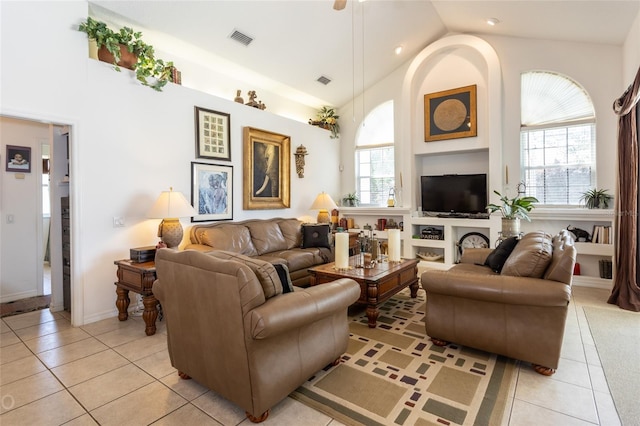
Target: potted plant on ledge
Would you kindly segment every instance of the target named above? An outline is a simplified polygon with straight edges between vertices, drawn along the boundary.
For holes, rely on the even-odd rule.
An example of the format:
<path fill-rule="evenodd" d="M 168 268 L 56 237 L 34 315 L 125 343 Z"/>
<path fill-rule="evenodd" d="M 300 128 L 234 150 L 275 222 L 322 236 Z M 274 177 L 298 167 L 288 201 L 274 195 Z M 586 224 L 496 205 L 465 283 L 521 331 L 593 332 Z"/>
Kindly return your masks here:
<path fill-rule="evenodd" d="M 86 21 L 79 25 L 78 30 L 86 33 L 89 39 L 96 42 L 98 49 L 98 59 L 104 62 L 113 63 L 115 71 L 120 71 L 120 66 L 135 71 L 137 80 L 142 84 L 150 87 L 157 91 L 161 91 L 168 81 L 172 81 L 173 63 L 169 62 L 165 63 L 163 60 L 155 58 L 153 47 L 145 43 L 141 38 L 142 33 L 125 26 L 116 32 L 109 28 L 104 22 L 88 17 Z"/>
<path fill-rule="evenodd" d="M 339 117 L 336 113 L 334 108 L 324 106 L 318 111 L 316 120 L 309 119 L 309 124 L 317 126 L 331 131 L 330 139 L 335 139 L 339 138 L 339 133 L 340 129 L 338 121 Z"/>
<path fill-rule="evenodd" d="M 345 196 L 343 197 L 342 201 L 342 205 L 346 207 L 358 207 L 359 199 L 356 192 L 352 192 L 354 193 L 349 193 Z"/>
<path fill-rule="evenodd" d="M 613 196 L 609 194 L 607 189 L 601 189 L 593 188 L 583 193 L 580 199 L 581 202 L 584 202 L 585 206 L 590 209 L 608 209 L 610 201 L 612 200 Z"/>
<path fill-rule="evenodd" d="M 519 192 L 516 197 L 510 198 L 506 195 L 502 195 L 496 190 L 492 191 L 500 197 L 501 205 L 495 204 L 488 204 L 486 208 L 490 213 L 500 211 L 502 215 L 502 231 L 501 235 L 506 238 L 520 235 L 520 219 L 531 220 L 528 214 L 535 206 L 533 203 L 537 203 L 539 199 L 529 196 L 521 196 Z"/>

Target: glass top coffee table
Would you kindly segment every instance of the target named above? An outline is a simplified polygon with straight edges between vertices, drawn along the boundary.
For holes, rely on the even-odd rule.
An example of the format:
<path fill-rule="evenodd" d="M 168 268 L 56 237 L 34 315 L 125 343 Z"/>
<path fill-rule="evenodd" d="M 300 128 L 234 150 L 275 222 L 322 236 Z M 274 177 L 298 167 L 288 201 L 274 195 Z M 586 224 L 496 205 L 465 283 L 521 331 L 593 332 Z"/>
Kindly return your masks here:
<path fill-rule="evenodd" d="M 415 298 L 419 287 L 417 273 L 418 259 L 403 259 L 399 262 L 381 262 L 370 268 L 355 267 L 345 270 L 337 270 L 334 263 L 325 264 L 309 269 L 311 276 L 310 285 L 316 285 L 330 282 L 340 278 L 350 278 L 359 283 L 361 291 L 360 296 L 356 303 L 366 305 L 366 310 L 369 327 L 375 328 L 379 313 L 378 306 L 406 287 L 410 287 L 411 297 Z M 351 258 L 350 264 L 355 264 Z"/>

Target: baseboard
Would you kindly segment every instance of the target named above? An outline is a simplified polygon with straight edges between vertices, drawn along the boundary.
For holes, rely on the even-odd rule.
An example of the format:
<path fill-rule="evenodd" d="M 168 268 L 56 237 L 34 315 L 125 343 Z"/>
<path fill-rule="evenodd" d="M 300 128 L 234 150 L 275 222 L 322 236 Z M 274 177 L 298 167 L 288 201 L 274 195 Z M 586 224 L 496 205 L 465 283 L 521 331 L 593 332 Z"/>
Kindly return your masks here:
<path fill-rule="evenodd" d="M 9 294 L 5 294 L 0 297 L 0 303 L 4 303 L 11 302 L 22 299 L 30 298 L 33 297 L 38 296 L 37 292 L 34 290 L 29 290 L 31 291 L 27 291 Z"/>

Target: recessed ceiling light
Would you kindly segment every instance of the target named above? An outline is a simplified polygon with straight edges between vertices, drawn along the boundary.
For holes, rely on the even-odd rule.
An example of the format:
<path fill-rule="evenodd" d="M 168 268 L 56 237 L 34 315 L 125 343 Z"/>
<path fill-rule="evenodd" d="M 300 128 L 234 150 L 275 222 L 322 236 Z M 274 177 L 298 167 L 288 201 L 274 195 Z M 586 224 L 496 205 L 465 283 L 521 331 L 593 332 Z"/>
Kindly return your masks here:
<path fill-rule="evenodd" d="M 396 55 L 400 55 L 401 54 L 403 50 L 403 46 L 402 45 L 398 45 L 400 46 L 395 47 L 394 51 Z"/>
<path fill-rule="evenodd" d="M 496 18 L 488 18 L 486 21 L 487 24 L 491 26 L 494 26 L 500 23 L 500 21 Z"/>

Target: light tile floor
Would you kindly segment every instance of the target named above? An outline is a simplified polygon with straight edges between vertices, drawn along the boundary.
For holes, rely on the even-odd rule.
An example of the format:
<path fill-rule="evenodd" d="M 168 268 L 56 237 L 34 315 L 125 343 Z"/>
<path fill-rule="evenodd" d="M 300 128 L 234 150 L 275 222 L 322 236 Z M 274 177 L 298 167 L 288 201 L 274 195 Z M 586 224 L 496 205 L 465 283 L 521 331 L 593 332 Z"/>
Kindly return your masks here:
<path fill-rule="evenodd" d="M 154 336 L 145 336 L 142 318 L 131 316 L 125 323 L 113 318 L 75 328 L 70 325 L 68 313 L 43 310 L 2 318 L 0 332 L 0 422 L 3 426 L 16 425 L 148 425 L 250 425 L 243 411 L 192 380 L 181 380 L 171 365 L 166 348 L 166 330 L 164 322 L 157 322 L 158 330 Z M 521 364 L 511 390 L 511 396 L 504 420 L 504 425 L 620 425 L 619 421 L 582 307 L 588 305 L 611 309 L 619 309 L 605 303 L 609 291 L 574 286 L 573 302 L 570 306 L 560 367 L 553 377 L 545 377 L 533 372 L 529 364 Z M 274 407 L 265 425 L 337 425 L 341 423 L 290 398 L 286 399 Z"/>

